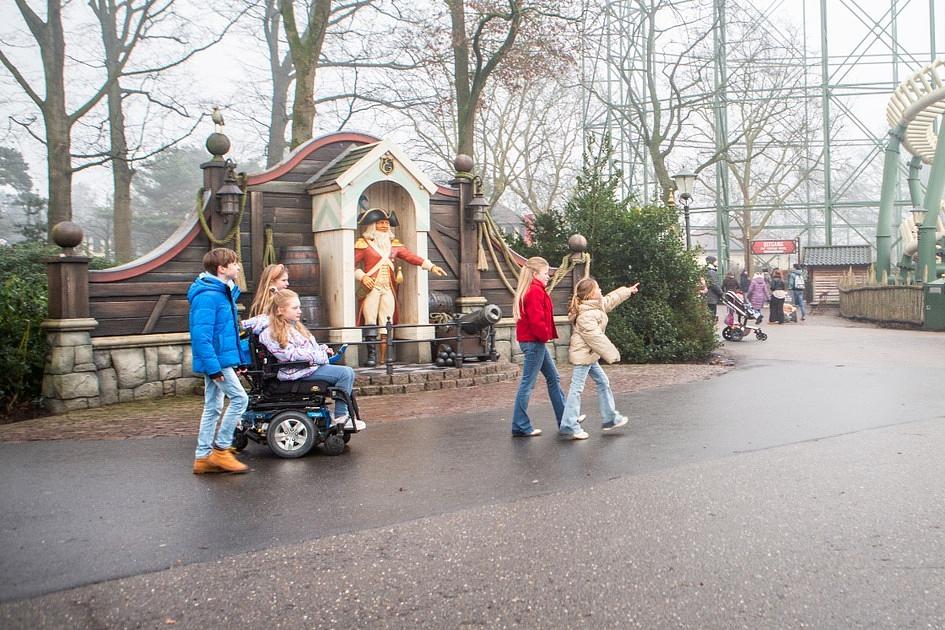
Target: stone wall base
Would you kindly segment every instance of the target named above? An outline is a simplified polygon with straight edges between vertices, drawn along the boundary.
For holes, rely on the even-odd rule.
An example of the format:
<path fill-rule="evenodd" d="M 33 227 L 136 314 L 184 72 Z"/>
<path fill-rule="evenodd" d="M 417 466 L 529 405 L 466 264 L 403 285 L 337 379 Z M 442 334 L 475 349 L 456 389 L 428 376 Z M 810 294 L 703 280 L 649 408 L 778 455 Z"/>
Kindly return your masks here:
<path fill-rule="evenodd" d="M 46 407 L 55 414 L 121 402 L 157 398 L 170 395 L 191 395 L 202 391 L 203 377 L 193 374 L 189 333 L 182 333 L 91 338 L 89 333 L 97 323 L 93 320 L 56 320 L 45 322 L 49 346 L 43 384 L 43 395 Z M 434 375 L 429 377 L 360 373 L 358 385 L 361 395 L 407 393 L 496 382 L 515 379 L 519 368 L 508 363 L 522 363 L 523 355 L 515 337 L 515 326 L 511 318 L 505 318 L 496 325 L 496 347 L 500 363 L 466 363 L 462 368 L 432 369 L 422 371 Z M 571 328 L 565 317 L 555 317 L 559 338 L 549 344 L 556 362 L 565 365 Z"/>

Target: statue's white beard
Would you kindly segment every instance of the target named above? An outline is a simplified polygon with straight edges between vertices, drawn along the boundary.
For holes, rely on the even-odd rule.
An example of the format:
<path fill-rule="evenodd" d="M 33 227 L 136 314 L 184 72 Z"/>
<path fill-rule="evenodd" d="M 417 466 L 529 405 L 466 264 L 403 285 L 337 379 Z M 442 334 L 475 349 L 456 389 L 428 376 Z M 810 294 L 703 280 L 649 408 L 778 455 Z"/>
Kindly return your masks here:
<path fill-rule="evenodd" d="M 373 245 L 376 250 L 386 257 L 389 257 L 391 252 L 392 246 L 393 235 L 391 231 L 383 232 L 375 230 L 373 234 Z"/>

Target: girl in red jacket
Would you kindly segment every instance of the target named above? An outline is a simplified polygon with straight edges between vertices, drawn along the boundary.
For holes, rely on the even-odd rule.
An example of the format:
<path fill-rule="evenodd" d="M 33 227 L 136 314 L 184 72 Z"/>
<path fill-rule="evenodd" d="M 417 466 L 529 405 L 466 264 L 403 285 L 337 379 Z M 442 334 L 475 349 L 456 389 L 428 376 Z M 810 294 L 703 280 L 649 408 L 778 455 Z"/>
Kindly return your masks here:
<path fill-rule="evenodd" d="M 520 273 L 513 305 L 513 317 L 516 323 L 516 338 L 524 354 L 520 385 L 516 396 L 513 417 L 512 435 L 516 437 L 533 437 L 541 434 L 541 429 L 534 428 L 527 413 L 529 399 L 540 372 L 545 378 L 549 395 L 559 427 L 563 415 L 565 399 L 560 386 L 560 379 L 553 358 L 546 346 L 547 342 L 557 337 L 553 316 L 552 302 L 545 289 L 549 276 L 550 267 L 547 261 L 539 256 L 527 260 Z"/>

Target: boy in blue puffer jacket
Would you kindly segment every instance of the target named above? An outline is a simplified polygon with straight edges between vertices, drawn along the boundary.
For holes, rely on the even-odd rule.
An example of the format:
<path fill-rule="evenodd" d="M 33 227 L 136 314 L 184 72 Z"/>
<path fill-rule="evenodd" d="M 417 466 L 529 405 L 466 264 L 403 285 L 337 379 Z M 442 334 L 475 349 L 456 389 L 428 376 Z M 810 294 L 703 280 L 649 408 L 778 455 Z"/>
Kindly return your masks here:
<path fill-rule="evenodd" d="M 203 265 L 206 271 L 200 274 L 188 290 L 188 300 L 190 304 L 189 323 L 193 360 L 193 372 L 204 374 L 205 401 L 200 424 L 193 474 L 213 472 L 245 473 L 249 468 L 237 460 L 229 449 L 236 425 L 247 407 L 248 397 L 236 373 L 237 367 L 248 362 L 248 353 L 243 353 L 239 340 L 239 324 L 236 302 L 240 292 L 235 283 L 240 271 L 240 264 L 235 251 L 225 248 L 214 248 L 203 257 Z M 224 396 L 231 400 L 217 432 L 217 421 L 223 408 Z"/>

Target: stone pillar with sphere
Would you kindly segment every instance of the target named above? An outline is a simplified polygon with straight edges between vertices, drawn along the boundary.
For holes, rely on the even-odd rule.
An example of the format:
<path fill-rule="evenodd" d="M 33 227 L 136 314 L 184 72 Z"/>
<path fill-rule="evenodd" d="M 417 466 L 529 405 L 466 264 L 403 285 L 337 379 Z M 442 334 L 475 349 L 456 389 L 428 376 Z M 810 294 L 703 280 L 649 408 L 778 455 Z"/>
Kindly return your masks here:
<path fill-rule="evenodd" d="M 56 413 L 99 406 L 100 388 L 94 360 L 90 333 L 99 323 L 90 317 L 88 271 L 90 258 L 76 254 L 74 248 L 81 243 L 83 235 L 81 228 L 73 222 L 60 222 L 52 228 L 52 239 L 62 250 L 60 254 L 46 259 L 48 283 L 48 315 L 41 325 L 47 334 L 48 351 L 44 372 L 42 392 L 46 407 Z"/>

